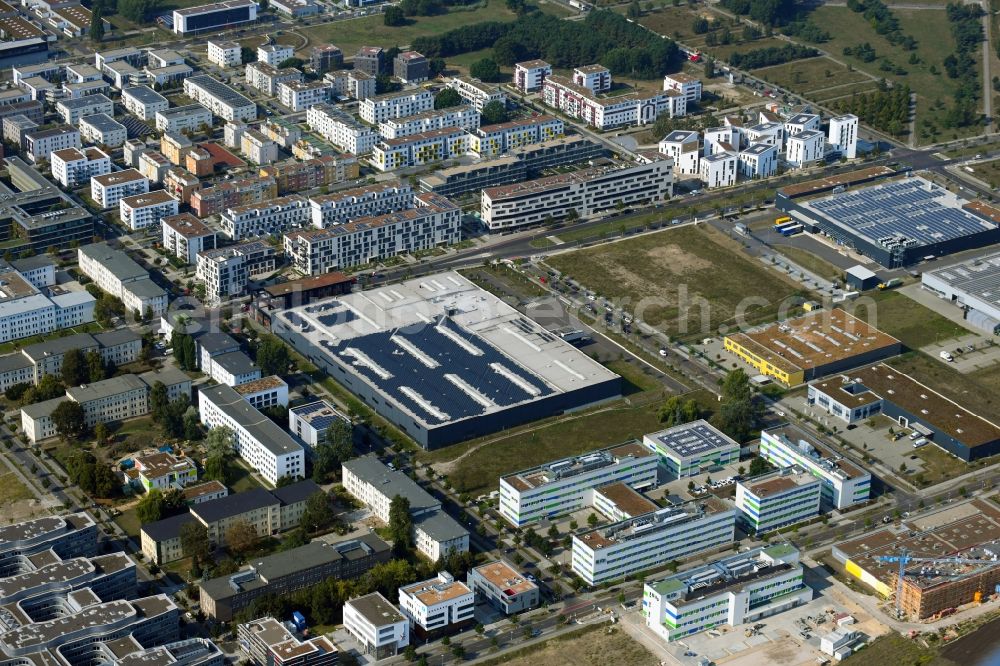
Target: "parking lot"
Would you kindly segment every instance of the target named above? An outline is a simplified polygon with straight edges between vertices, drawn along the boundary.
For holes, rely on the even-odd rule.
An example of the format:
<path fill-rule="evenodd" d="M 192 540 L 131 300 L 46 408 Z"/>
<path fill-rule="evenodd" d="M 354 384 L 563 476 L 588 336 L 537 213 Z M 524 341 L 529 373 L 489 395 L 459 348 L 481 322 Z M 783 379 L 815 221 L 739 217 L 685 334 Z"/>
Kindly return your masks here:
<path fill-rule="evenodd" d="M 1000 345 L 995 345 L 993 341 L 982 335 L 970 334 L 925 347 L 921 350 L 930 356 L 962 373 L 968 373 L 992 366 L 1000 361 Z M 942 352 L 951 357 L 951 361 L 942 356 Z"/>

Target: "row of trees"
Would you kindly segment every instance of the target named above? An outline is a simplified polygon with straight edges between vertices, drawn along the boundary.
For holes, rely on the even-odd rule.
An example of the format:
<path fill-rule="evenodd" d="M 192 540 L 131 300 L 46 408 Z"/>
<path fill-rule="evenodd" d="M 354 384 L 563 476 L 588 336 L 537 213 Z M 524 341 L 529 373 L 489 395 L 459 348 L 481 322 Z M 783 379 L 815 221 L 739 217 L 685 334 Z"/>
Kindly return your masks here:
<path fill-rule="evenodd" d="M 143 525 L 176 515 L 187 511 L 187 507 L 183 493 L 180 489 L 171 488 L 164 492 L 157 488 L 152 488 L 141 498 L 136 507 L 136 516 Z"/>
<path fill-rule="evenodd" d="M 22 383 L 16 384 L 8 388 L 5 392 L 5 397 L 9 400 L 18 402 L 22 407 L 62 396 L 65 392 L 65 386 L 56 375 L 44 375 L 37 385 Z"/>
<path fill-rule="evenodd" d="M 197 411 L 191 407 L 190 399 L 185 393 L 170 402 L 167 388 L 162 382 L 156 381 L 150 389 L 150 407 L 152 420 L 161 427 L 165 435 L 171 437 L 179 439 L 198 440 L 202 435 L 200 421 Z"/>
<path fill-rule="evenodd" d="M 196 347 L 193 337 L 189 334 L 176 330 L 172 333 L 170 344 L 172 348 L 172 354 L 180 369 L 187 371 L 194 371 L 198 369 L 198 363 Z"/>
<path fill-rule="evenodd" d="M 115 473 L 108 465 L 98 463 L 94 455 L 82 449 L 75 449 L 69 456 L 62 461 L 71 482 L 80 489 L 93 496 L 100 498 L 112 498 L 118 496 L 121 491 L 121 482 Z"/>
<path fill-rule="evenodd" d="M 947 76 L 958 81 L 958 85 L 952 97 L 952 105 L 940 120 L 946 128 L 966 127 L 980 122 L 981 117 L 977 110 L 981 94 L 980 71 L 976 59 L 977 51 L 984 39 L 982 23 L 983 9 L 978 5 L 964 5 L 956 3 L 948 3 L 946 10 L 952 34 L 956 43 L 955 52 L 945 58 L 943 64 Z"/>
<path fill-rule="evenodd" d="M 798 10 L 794 0 L 721 0 L 720 4 L 727 9 L 737 14 L 749 16 L 752 20 L 768 26 L 777 26 L 789 23 L 797 18 Z"/>
<path fill-rule="evenodd" d="M 753 50 L 743 53 L 733 53 L 730 57 L 730 63 L 736 67 L 749 70 L 764 67 L 781 64 L 801 59 L 814 57 L 820 55 L 819 51 L 813 48 L 797 44 L 787 44 L 780 47 L 771 47 Z"/>
<path fill-rule="evenodd" d="M 873 27 L 877 34 L 882 35 L 891 44 L 902 46 L 906 50 L 916 50 L 917 42 L 913 37 L 904 33 L 901 29 L 898 20 L 891 10 L 880 0 L 847 0 L 847 7 L 854 12 L 861 13 L 869 24 Z"/>
<path fill-rule="evenodd" d="M 879 84 L 879 88 L 871 93 L 855 94 L 848 99 L 835 102 L 834 106 L 839 112 L 856 114 L 863 123 L 895 136 L 903 135 L 907 130 L 910 113 L 911 91 L 907 85 L 898 85 L 888 88 L 883 79 Z"/>

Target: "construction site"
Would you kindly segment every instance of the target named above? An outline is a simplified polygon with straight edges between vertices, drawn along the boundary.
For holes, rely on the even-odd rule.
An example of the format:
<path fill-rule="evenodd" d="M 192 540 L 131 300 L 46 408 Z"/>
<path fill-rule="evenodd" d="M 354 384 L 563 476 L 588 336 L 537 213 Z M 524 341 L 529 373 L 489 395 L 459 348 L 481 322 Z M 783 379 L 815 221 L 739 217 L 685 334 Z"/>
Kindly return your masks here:
<path fill-rule="evenodd" d="M 975 499 L 914 520 L 875 530 L 859 537 L 836 544 L 832 550 L 833 557 L 844 566 L 847 573 L 861 581 L 887 599 L 893 599 L 898 616 L 912 619 L 933 620 L 952 614 L 969 604 L 983 603 L 1000 595 L 1000 509 L 991 501 Z"/>

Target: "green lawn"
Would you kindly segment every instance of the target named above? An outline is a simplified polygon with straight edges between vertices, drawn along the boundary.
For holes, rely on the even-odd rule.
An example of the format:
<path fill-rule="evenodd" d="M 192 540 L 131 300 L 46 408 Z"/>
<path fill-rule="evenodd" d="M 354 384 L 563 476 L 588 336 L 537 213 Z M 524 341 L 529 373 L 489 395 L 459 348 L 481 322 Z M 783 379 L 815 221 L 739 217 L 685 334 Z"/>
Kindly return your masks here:
<path fill-rule="evenodd" d="M 229 466 L 230 482 L 228 485 L 233 494 L 257 488 L 264 487 L 239 460 L 233 460 Z"/>
<path fill-rule="evenodd" d="M 753 325 L 774 319 L 783 300 L 796 295 L 809 296 L 796 284 L 742 253 L 739 245 L 705 225 L 679 227 L 595 247 L 557 255 L 547 260 L 548 264 L 603 296 L 619 300 L 627 309 L 671 335 L 689 339 L 698 339 L 726 327 Z"/>
<path fill-rule="evenodd" d="M 815 57 L 754 70 L 754 74 L 776 85 L 810 97 L 815 93 L 824 94 L 829 90 L 831 95 L 841 85 L 871 82 L 871 77 L 862 72 L 850 70 L 827 57 Z"/>
<path fill-rule="evenodd" d="M 996 188 L 1000 187 L 1000 160 L 991 160 L 993 161 L 984 162 L 969 166 L 973 171 L 972 175 L 988 183 L 991 187 Z"/>
<path fill-rule="evenodd" d="M 120 515 L 115 517 L 114 520 L 129 536 L 137 537 L 140 531 L 141 525 L 136 513 L 136 509 L 134 507 L 125 511 L 122 511 Z"/>
<path fill-rule="evenodd" d="M 522 300 L 526 300 L 547 295 L 547 291 L 543 287 L 508 265 L 503 264 L 499 265 L 492 265 L 464 270 L 463 274 L 474 283 L 500 297 L 505 298 L 512 295 Z"/>
<path fill-rule="evenodd" d="M 817 91 L 810 93 L 809 98 L 821 103 L 826 103 L 843 98 L 848 98 L 855 94 L 861 94 L 873 92 L 877 87 L 877 82 L 869 80 L 868 82 L 844 85 Z"/>
<path fill-rule="evenodd" d="M 34 496 L 30 489 L 12 472 L 7 472 L 0 475 L 0 506 L 4 506 L 17 501 L 32 499 Z"/>
<path fill-rule="evenodd" d="M 855 314 L 887 333 L 899 339 L 910 349 L 919 349 L 928 345 L 968 334 L 967 330 L 949 319 L 940 315 L 909 298 L 899 291 L 886 291 L 867 294 L 875 303 L 875 308 L 858 307 Z"/>
<path fill-rule="evenodd" d="M 698 35 L 691 29 L 697 13 L 686 7 L 665 7 L 653 12 L 648 12 L 638 20 L 640 24 L 662 35 L 673 38 L 693 46 L 704 42 L 704 35 Z M 705 12 L 705 16 L 715 16 L 710 12 Z"/>
<path fill-rule="evenodd" d="M 933 666 L 942 666 L 949 662 L 936 655 L 936 651 L 924 648 L 913 640 L 908 639 L 894 632 L 877 638 L 868 646 L 856 652 L 846 659 L 839 663 L 843 666 L 869 666 L 873 664 L 929 664 Z"/>
<path fill-rule="evenodd" d="M 623 378 L 625 386 L 624 394 L 628 395 L 645 391 L 654 391 L 663 387 L 656 377 L 650 375 L 650 370 L 629 357 L 620 360 L 603 363 L 608 368 Z"/>

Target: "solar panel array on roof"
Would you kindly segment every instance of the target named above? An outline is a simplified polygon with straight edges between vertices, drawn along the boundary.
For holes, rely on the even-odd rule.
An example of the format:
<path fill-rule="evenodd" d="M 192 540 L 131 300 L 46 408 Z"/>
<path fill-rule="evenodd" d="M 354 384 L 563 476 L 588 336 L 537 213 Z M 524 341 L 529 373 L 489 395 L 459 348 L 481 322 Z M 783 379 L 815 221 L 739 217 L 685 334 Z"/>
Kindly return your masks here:
<path fill-rule="evenodd" d="M 731 445 L 734 442 L 704 421 L 697 422 L 655 434 L 656 439 L 682 457 L 686 458 Z"/>
<path fill-rule="evenodd" d="M 919 247 L 936 244 L 993 229 L 989 223 L 952 203 L 954 196 L 942 188 L 921 178 L 909 178 L 809 202 L 809 207 L 886 249 Z"/>

